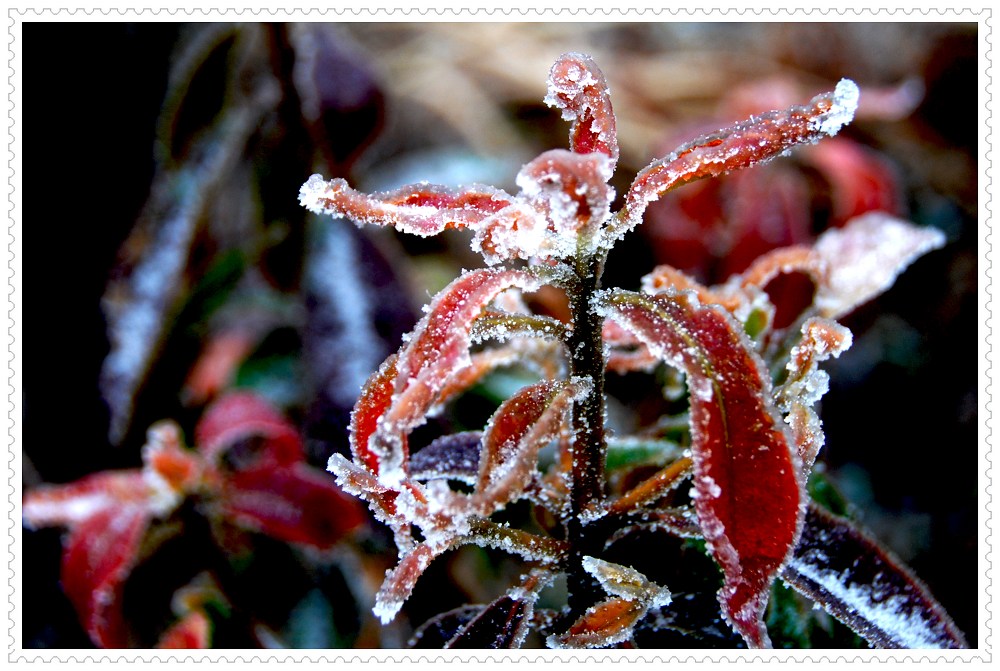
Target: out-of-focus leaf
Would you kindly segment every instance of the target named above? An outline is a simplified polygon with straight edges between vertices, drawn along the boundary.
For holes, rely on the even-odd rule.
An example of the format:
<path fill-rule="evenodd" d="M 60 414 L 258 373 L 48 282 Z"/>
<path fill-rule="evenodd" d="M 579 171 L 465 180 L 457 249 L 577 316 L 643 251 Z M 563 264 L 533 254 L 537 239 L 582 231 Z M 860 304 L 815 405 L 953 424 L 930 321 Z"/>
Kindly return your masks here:
<path fill-rule="evenodd" d="M 645 439 L 639 439 L 612 439 L 608 441 L 607 459 L 606 466 L 609 472 L 633 466 L 650 463 L 656 464 L 680 458 L 683 449 L 677 443 L 665 440 Z"/>
<path fill-rule="evenodd" d="M 830 185 L 832 204 L 832 224 L 838 226 L 865 213 L 877 211 L 896 216 L 903 215 L 903 204 L 897 178 L 888 164 L 873 151 L 856 143 L 839 138 L 834 138 L 816 145 L 803 154 L 803 159 L 809 164 L 819 169 Z"/>
<path fill-rule="evenodd" d="M 343 643 L 339 638 L 334 617 L 334 606 L 318 588 L 309 591 L 290 613 L 284 631 L 286 639 L 290 647 L 300 649 L 326 649 L 343 647 Z"/>
<path fill-rule="evenodd" d="M 299 543 L 322 549 L 330 548 L 346 534 L 364 523 L 366 518 L 361 507 L 355 499 L 343 493 L 328 474 L 309 467 L 303 463 L 286 466 L 267 465 L 252 469 L 236 471 L 226 480 L 219 504 L 226 516 L 241 525 L 286 542 Z"/>
<path fill-rule="evenodd" d="M 65 547 L 62 562 L 62 581 L 64 590 L 75 608 L 88 634 L 97 645 L 106 648 L 124 648 L 129 644 L 129 636 L 122 609 L 122 593 L 124 582 L 138 558 L 140 544 L 150 519 L 149 513 L 141 506 L 122 506 L 115 508 L 108 508 L 90 516 L 74 526 Z"/>
<path fill-rule="evenodd" d="M 771 384 L 762 362 L 736 321 L 721 307 L 701 304 L 689 293 L 649 296 L 614 290 L 603 295 L 600 312 L 633 332 L 652 352 L 686 373 L 690 390 L 692 451 L 695 471 L 692 494 L 703 534 L 726 579 L 718 597 L 728 620 L 752 647 L 767 646 L 768 640 L 762 617 L 772 579 L 791 551 L 798 536 L 803 489 L 799 463 L 780 417 L 771 403 Z"/>
<path fill-rule="evenodd" d="M 967 644 L 963 635 L 921 582 L 910 571 L 866 534 L 844 519 L 833 516 L 812 504 L 808 509 L 802 535 L 791 559 L 781 572 L 782 580 L 813 600 L 877 648 L 965 648 Z"/>
<path fill-rule="evenodd" d="M 241 331 L 234 330 L 221 333 L 211 338 L 189 374 L 184 386 L 185 400 L 190 403 L 200 404 L 213 397 L 226 387 L 231 384 L 239 365 L 250 353 L 256 344 L 256 339 L 249 334 Z"/>
<path fill-rule="evenodd" d="M 310 453 L 323 460 L 333 453 L 345 451 L 351 410 L 367 378 L 391 352 L 396 349 L 403 334 L 417 319 L 408 303 L 407 294 L 394 267 L 362 232 L 346 221 L 319 221 L 311 230 L 312 235 L 305 261 L 303 285 L 305 294 L 306 322 L 302 334 L 303 381 L 311 400 L 306 412 L 304 431 Z"/>
<path fill-rule="evenodd" d="M 211 647 L 211 636 L 212 630 L 211 621 L 205 612 L 199 610 L 191 612 L 169 628 L 160 638 L 155 647 L 159 649 L 205 649 Z"/>
<path fill-rule="evenodd" d="M 213 463 L 220 459 L 224 452 L 240 441 L 256 437 L 262 438 L 264 442 L 254 457 L 259 464 L 272 464 L 282 466 L 298 462 L 303 459 L 301 441 L 297 432 L 272 406 L 257 396 L 247 392 L 234 392 L 219 399 L 207 409 L 195 430 L 195 442 L 207 461 Z"/>
<path fill-rule="evenodd" d="M 301 23 L 288 26 L 288 35 L 295 51 L 293 79 L 300 103 L 302 116 L 305 121 L 314 145 L 324 158 L 328 168 L 340 173 L 368 143 L 381 126 L 383 107 L 383 96 L 362 53 L 351 48 L 346 35 L 331 24 L 315 23 Z"/>
<path fill-rule="evenodd" d="M 101 391 L 111 410 L 110 440 L 115 444 L 123 439 L 131 421 L 137 393 L 165 336 L 185 283 L 183 275 L 187 266 L 191 245 L 213 191 L 237 161 L 262 112 L 254 103 L 247 103 L 230 109 L 222 116 L 191 159 L 174 169 L 162 171 L 156 178 L 151 196 L 136 228 L 124 246 L 119 267 L 108 286 L 103 303 L 108 322 L 108 332 L 111 348 L 102 368 L 100 380 Z"/>

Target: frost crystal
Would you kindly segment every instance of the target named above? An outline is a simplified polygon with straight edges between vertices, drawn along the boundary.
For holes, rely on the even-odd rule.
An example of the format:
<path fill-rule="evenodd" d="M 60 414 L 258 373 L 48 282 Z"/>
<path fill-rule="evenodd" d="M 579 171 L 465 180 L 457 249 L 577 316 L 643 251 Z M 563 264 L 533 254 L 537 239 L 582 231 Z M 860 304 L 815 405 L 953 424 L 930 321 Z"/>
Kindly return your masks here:
<path fill-rule="evenodd" d="M 860 93 L 858 86 L 851 79 L 840 79 L 832 95 L 830 109 L 816 118 L 815 122 L 817 131 L 830 136 L 836 135 L 842 127 L 852 121 L 858 105 Z"/>

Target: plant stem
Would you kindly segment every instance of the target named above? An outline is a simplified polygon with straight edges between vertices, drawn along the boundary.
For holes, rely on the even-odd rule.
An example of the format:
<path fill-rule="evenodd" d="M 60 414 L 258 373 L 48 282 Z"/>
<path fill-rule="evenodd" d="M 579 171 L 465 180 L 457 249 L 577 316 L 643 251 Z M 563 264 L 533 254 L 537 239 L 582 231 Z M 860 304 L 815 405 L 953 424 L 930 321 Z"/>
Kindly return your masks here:
<path fill-rule="evenodd" d="M 570 610 L 573 617 L 577 616 L 603 596 L 595 581 L 582 567 L 582 557 L 595 554 L 603 547 L 589 532 L 585 519 L 589 513 L 598 509 L 604 499 L 606 449 L 604 429 L 604 362 L 602 332 L 603 319 L 593 311 L 592 300 L 599 286 L 604 262 L 604 253 L 578 256 L 575 283 L 568 293 L 573 317 L 573 328 L 569 341 L 571 373 L 574 377 L 587 378 L 592 384 L 589 395 L 575 403 L 573 411 L 574 440 L 572 454 L 571 512 L 567 525 L 567 538 L 572 548 L 568 570 Z"/>

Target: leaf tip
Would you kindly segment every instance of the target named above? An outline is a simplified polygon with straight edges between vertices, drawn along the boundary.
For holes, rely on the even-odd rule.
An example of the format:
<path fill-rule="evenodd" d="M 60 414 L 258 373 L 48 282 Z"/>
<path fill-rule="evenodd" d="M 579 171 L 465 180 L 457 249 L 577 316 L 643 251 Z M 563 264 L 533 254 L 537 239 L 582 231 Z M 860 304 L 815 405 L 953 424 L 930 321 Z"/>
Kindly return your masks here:
<path fill-rule="evenodd" d="M 833 92 L 829 96 L 829 109 L 814 119 L 815 127 L 820 133 L 830 136 L 836 135 L 842 127 L 852 121 L 858 106 L 860 95 L 859 86 L 852 80 L 843 77 L 838 83 Z"/>

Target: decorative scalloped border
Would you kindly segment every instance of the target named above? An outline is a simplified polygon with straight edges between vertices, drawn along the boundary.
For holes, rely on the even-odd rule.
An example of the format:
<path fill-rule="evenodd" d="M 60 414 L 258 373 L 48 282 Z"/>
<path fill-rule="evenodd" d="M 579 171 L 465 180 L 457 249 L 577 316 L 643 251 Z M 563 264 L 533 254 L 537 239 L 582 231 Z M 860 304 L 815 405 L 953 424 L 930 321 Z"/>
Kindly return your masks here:
<path fill-rule="evenodd" d="M 361 6 L 333 8 L 26 8 L 8 8 L 8 211 L 8 325 L 4 333 L 8 355 L 8 532 L 4 535 L 8 556 L 8 662 L 111 662 L 312 663 L 367 665 L 374 663 L 593 663 L 612 662 L 676 664 L 755 662 L 960 662 L 992 663 L 994 592 L 992 588 L 992 525 L 993 419 L 993 319 L 992 262 L 993 184 L 993 38 L 992 9 L 986 6 L 962 9 L 931 7 L 889 8 L 868 7 L 830 8 L 741 7 L 720 9 L 647 7 L 581 8 L 499 7 L 487 8 L 445 7 L 395 8 Z M 977 22 L 980 32 L 983 91 L 980 148 L 981 167 L 980 198 L 982 236 L 980 250 L 980 346 L 979 411 L 984 419 L 980 427 L 980 482 L 987 497 L 980 510 L 980 551 L 987 568 L 981 578 L 986 599 L 981 608 L 987 633 L 978 650 L 953 654 L 909 650 L 851 653 L 833 652 L 817 656 L 815 651 L 736 652 L 699 654 L 680 651 L 586 651 L 574 653 L 562 651 L 441 653 L 408 655 L 392 651 L 370 653 L 227 651 L 182 652 L 61 650 L 55 653 L 17 648 L 17 582 L 21 533 L 15 519 L 19 514 L 20 474 L 21 347 L 19 319 L 22 307 L 18 172 L 19 92 L 15 86 L 19 57 L 16 29 L 19 24 L 38 19 L 87 19 L 114 21 L 140 17 L 159 17 L 164 13 L 171 19 L 241 19 L 252 18 L 320 20 L 332 16 L 355 19 L 455 19 L 576 20 L 599 17 L 615 20 L 682 18 L 723 20 L 734 18 L 783 19 L 813 17 L 839 21 L 937 15 L 942 20 Z"/>

